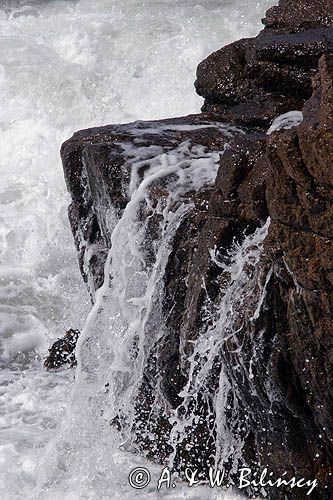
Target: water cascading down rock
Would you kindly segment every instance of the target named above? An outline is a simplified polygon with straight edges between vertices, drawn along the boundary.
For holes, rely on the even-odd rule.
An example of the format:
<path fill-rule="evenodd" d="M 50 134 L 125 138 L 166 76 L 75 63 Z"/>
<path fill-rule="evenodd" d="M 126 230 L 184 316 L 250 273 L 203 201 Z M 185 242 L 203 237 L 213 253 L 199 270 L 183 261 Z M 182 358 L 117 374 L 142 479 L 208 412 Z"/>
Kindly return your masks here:
<path fill-rule="evenodd" d="M 332 311 L 333 307 L 333 1 L 283 0 L 267 12 L 263 30 L 256 38 L 238 41 L 212 54 L 198 66 L 196 91 L 206 99 L 201 114 L 175 119 L 110 126 L 77 132 L 61 149 L 67 186 L 72 198 L 69 216 L 78 252 L 81 270 L 97 309 L 98 331 L 87 331 L 81 345 L 82 370 L 109 388 L 104 397 L 112 394 L 112 410 L 108 414 L 114 427 L 125 435 L 130 448 L 181 471 L 185 465 L 198 467 L 204 478 L 209 465 L 226 468 L 235 482 L 240 465 L 262 470 L 265 466 L 279 478 L 282 474 L 320 480 L 313 498 L 328 499 L 332 496 L 333 448 L 333 371 Z M 267 488 L 268 498 L 308 498 L 305 491 Z M 99 349 L 93 369 L 87 360 L 95 344 Z"/>

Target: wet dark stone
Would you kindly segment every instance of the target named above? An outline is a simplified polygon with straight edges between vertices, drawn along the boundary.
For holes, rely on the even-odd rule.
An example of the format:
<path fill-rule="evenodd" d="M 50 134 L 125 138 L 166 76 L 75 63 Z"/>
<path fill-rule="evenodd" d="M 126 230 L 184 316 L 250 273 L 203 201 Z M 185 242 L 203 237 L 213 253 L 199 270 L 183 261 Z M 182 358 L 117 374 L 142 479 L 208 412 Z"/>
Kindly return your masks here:
<path fill-rule="evenodd" d="M 57 369 L 64 365 L 69 365 L 70 368 L 76 366 L 75 350 L 77 341 L 80 334 L 79 330 L 69 329 L 62 338 L 57 340 L 51 347 L 48 355 L 44 361 L 44 367 L 48 370 Z"/>

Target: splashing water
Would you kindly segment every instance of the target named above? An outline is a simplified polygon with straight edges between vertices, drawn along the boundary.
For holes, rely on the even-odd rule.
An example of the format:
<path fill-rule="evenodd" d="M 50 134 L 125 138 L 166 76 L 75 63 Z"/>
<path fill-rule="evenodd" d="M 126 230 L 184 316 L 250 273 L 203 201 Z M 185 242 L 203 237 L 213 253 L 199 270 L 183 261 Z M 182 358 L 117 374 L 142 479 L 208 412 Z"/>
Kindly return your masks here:
<path fill-rule="evenodd" d="M 252 320 L 258 316 L 266 294 L 266 288 L 271 276 L 271 269 L 266 273 L 263 285 L 258 265 L 263 249 L 263 243 L 268 233 L 270 218 L 265 225 L 243 240 L 242 245 L 236 244 L 228 251 L 227 262 L 218 260 L 213 249 L 211 253 L 212 259 L 229 277 L 227 286 L 222 291 L 222 295 L 213 324 L 198 337 L 193 348 L 193 354 L 189 357 L 188 382 L 180 395 L 184 400 L 173 421 L 173 427 L 170 439 L 174 448 L 187 439 L 188 432 L 193 428 L 198 417 L 196 410 L 202 403 L 201 397 L 206 398 L 208 408 L 212 407 L 211 415 L 207 414 L 206 419 L 212 418 L 213 424 L 216 428 L 216 442 L 215 467 L 221 467 L 228 462 L 232 464 L 230 471 L 236 473 L 242 458 L 243 439 L 240 432 L 231 434 L 227 421 L 232 411 L 233 428 L 242 426 L 242 422 L 238 415 L 237 398 L 233 396 L 233 408 L 229 397 L 232 391 L 238 390 L 230 384 L 230 374 L 225 373 L 221 356 L 224 344 L 232 340 L 232 349 L 234 353 L 241 353 L 242 349 L 241 343 L 237 337 L 237 333 L 241 330 L 246 317 Z M 218 379 L 216 388 L 213 383 L 214 377 Z M 238 360 L 242 363 L 242 357 L 238 356 Z M 236 363 L 232 369 L 238 369 Z M 176 457 L 173 453 L 171 461 Z"/>
<path fill-rule="evenodd" d="M 112 246 L 106 263 L 104 284 L 96 293 L 94 306 L 89 315 L 78 344 L 78 368 L 71 407 L 60 437 L 44 465 L 45 474 L 41 481 L 42 495 L 51 493 L 55 483 L 63 495 L 69 477 L 74 488 L 84 492 L 90 498 L 95 498 L 95 492 L 108 491 L 110 483 L 119 485 L 119 480 L 124 481 L 123 475 L 115 466 L 114 449 L 132 449 L 136 402 L 144 377 L 144 371 L 154 353 L 154 348 L 168 331 L 162 319 L 163 280 L 174 237 L 184 217 L 194 205 L 185 195 L 213 183 L 218 169 L 220 153 L 206 153 L 206 149 L 186 141 L 167 153 L 158 154 L 149 160 L 141 158 L 142 148 L 131 148 L 131 179 L 129 185 L 130 200 L 112 233 Z M 218 318 L 213 327 L 198 339 L 192 359 L 188 386 L 183 391 L 185 412 L 190 418 L 179 420 L 172 410 L 170 421 L 173 426 L 169 443 L 175 450 L 187 435 L 187 427 L 191 428 L 197 416 L 189 402 L 201 392 L 210 374 L 211 367 L 222 345 L 235 331 L 234 319 L 235 295 L 241 309 L 253 292 L 253 286 L 258 280 L 255 270 L 261 254 L 262 245 L 270 222 L 246 239 L 242 245 L 231 250 L 229 263 L 225 270 L 231 275 L 231 283 L 220 304 Z M 217 392 L 216 411 L 220 420 L 219 440 L 220 460 L 230 457 L 231 440 L 225 421 L 226 393 L 231 389 L 221 370 L 220 386 Z M 156 183 L 163 188 L 164 194 L 154 203 L 153 188 Z M 118 432 L 109 424 L 120 416 L 122 420 L 122 433 Z M 142 437 L 149 438 L 149 420 L 139 427 Z M 151 224 L 155 218 L 158 229 L 156 238 L 149 240 Z M 150 419 L 156 418 L 159 409 L 152 407 Z M 110 212 L 110 227 L 117 215 Z M 143 176 L 138 175 L 143 162 L 145 167 Z M 254 315 L 262 301 L 261 297 L 253 311 Z M 129 145 L 123 147 L 128 152 Z"/>
<path fill-rule="evenodd" d="M 123 145 L 125 151 L 132 156 L 129 189 L 130 199 L 119 222 L 114 227 L 111 239 L 112 247 L 106 263 L 104 285 L 97 291 L 94 306 L 89 315 L 78 344 L 78 357 L 79 365 L 76 376 L 76 388 L 72 402 L 70 424 L 59 441 L 58 460 L 65 460 L 64 446 L 67 448 L 69 461 L 65 466 L 76 471 L 75 476 L 84 483 L 79 486 L 92 495 L 94 488 L 94 481 L 91 476 L 91 471 L 97 472 L 92 466 L 98 459 L 99 481 L 104 474 L 105 481 L 110 482 L 109 471 L 114 470 L 113 457 L 104 452 L 120 445 L 124 439 L 112 432 L 110 424 L 120 411 L 126 413 L 127 427 L 130 434 L 134 418 L 134 402 L 143 378 L 143 371 L 152 346 L 163 336 L 161 301 L 163 284 L 162 282 L 174 235 L 185 215 L 193 204 L 182 201 L 182 195 L 214 182 L 219 162 L 219 153 L 207 153 L 204 147 L 193 145 L 187 141 L 167 153 L 161 153 L 149 160 L 141 158 L 143 148 Z M 151 191 L 155 184 L 162 185 L 165 194 L 154 207 Z M 156 241 L 149 241 L 149 228 L 153 219 L 157 219 L 158 235 Z M 110 212 L 109 225 L 113 224 L 117 214 Z M 143 163 L 145 167 L 143 178 L 138 175 Z M 59 464 L 47 467 L 59 472 Z M 147 255 L 147 246 L 151 247 L 153 255 Z M 147 335 L 147 331 L 156 332 L 156 335 Z M 135 342 L 137 353 L 132 351 Z M 144 216 L 138 217 L 143 210 Z"/>
<path fill-rule="evenodd" d="M 242 1 L 167 1 L 142 3 L 135 0 L 57 1 L 21 1 L 0 2 L 0 139 L 1 143 L 0 224 L 1 252 L 0 269 L 1 317 L 0 344 L 1 382 L 0 492 L 3 499 L 26 498 L 31 491 L 34 499 L 41 484 L 49 486 L 39 495 L 51 498 L 90 498 L 83 488 L 87 486 L 91 498 L 107 496 L 111 483 L 117 486 L 117 498 L 132 498 L 133 492 L 126 492 L 127 472 L 135 461 L 131 454 L 116 452 L 120 437 L 109 432 L 107 420 L 114 408 L 104 408 L 105 417 L 98 450 L 94 441 L 97 434 L 88 432 L 101 402 L 103 408 L 105 400 L 101 380 L 108 379 L 115 382 L 113 405 L 118 406 L 117 398 L 123 388 L 132 388 L 133 362 L 125 347 L 131 343 L 134 330 L 144 323 L 127 328 L 139 310 L 139 320 L 158 304 L 149 302 L 149 287 L 159 287 L 158 278 L 167 257 L 168 244 L 186 207 L 169 212 L 168 229 L 162 236 L 166 248 L 156 253 L 155 275 L 143 276 L 139 256 L 124 262 L 122 280 L 129 280 L 113 310 L 102 310 L 103 323 L 96 320 L 96 308 L 89 314 L 81 347 L 81 369 L 69 414 L 65 416 L 65 409 L 71 397 L 73 374 L 65 372 L 55 374 L 43 373 L 40 357 L 44 355 L 48 344 L 68 327 L 81 328 L 89 311 L 89 299 L 78 272 L 74 247 L 67 221 L 67 197 L 59 157 L 60 144 L 76 130 L 98 124 L 180 115 L 198 111 L 202 102 L 192 88 L 197 63 L 212 51 L 237 38 L 255 34 L 259 28 L 260 16 L 275 2 L 267 0 L 249 3 Z M 54 448 L 60 446 L 64 463 L 54 465 L 55 476 L 39 471 L 37 458 L 54 435 L 55 429 L 64 417 L 63 438 L 49 444 L 49 454 L 57 455 Z M 98 342 L 102 324 L 113 324 L 118 333 L 117 342 L 108 353 Z M 86 392 L 75 419 L 80 425 L 73 427 L 74 409 L 80 406 L 78 395 L 79 386 Z M 110 290 L 104 287 L 98 304 L 108 303 Z M 126 292 L 132 285 L 136 295 L 129 308 Z M 120 378 L 97 371 L 108 365 Z M 81 421 L 87 421 L 84 442 L 79 436 Z M 176 164 L 180 164 L 187 146 L 183 145 L 184 150 L 175 152 Z M 100 331 L 90 345 L 88 332 L 95 328 Z M 62 487 L 54 481 L 62 466 Z M 124 392 L 127 403 L 131 398 L 131 389 Z M 104 460 L 104 475 L 96 464 Z M 140 354 L 135 359 L 136 370 L 142 360 Z M 131 247 L 121 258 L 131 258 Z M 81 458 L 88 461 L 75 471 Z M 107 357 L 96 363 L 88 361 L 100 357 Z M 122 313 L 126 312 L 119 323 L 117 313 Z M 112 352 L 118 362 L 112 365 Z M 127 225 L 131 221 L 129 205 Z M 84 399 L 92 399 L 85 408 Z M 113 238 L 119 237 L 119 226 Z M 169 163 L 170 158 L 158 159 Z M 41 475 L 36 489 L 36 478 Z"/>
<path fill-rule="evenodd" d="M 273 122 L 267 131 L 268 136 L 269 135 L 278 130 L 285 129 L 289 129 L 297 126 L 301 123 L 303 119 L 303 115 L 301 111 L 290 111 L 275 118 Z"/>

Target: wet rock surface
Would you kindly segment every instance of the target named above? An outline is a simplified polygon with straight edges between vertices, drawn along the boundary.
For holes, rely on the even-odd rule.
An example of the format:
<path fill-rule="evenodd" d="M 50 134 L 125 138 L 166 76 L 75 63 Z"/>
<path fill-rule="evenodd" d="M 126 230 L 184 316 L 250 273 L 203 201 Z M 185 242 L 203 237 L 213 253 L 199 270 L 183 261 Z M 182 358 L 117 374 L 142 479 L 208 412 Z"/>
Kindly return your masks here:
<path fill-rule="evenodd" d="M 62 338 L 59 339 L 55 342 L 53 344 L 49 350 L 49 354 L 44 361 L 44 367 L 49 370 L 57 369 L 64 365 L 69 365 L 69 367 L 74 367 L 77 363 L 75 355 L 75 351 L 76 345 L 80 334 L 79 330 L 69 329 Z"/>
<path fill-rule="evenodd" d="M 214 463 L 219 415 L 212 408 L 222 370 L 226 373 L 230 388 L 225 404 L 230 408 L 225 425 L 237 443 L 241 439 L 241 464 L 260 470 L 265 466 L 278 478 L 287 470 L 288 477 L 297 476 L 321 481 L 311 498 L 328 499 L 332 498 L 333 448 L 333 369 L 332 315 L 333 305 L 333 54 L 333 2 L 304 0 L 282 1 L 269 10 L 264 20 L 265 28 L 257 37 L 236 42 L 214 53 L 198 66 L 196 91 L 206 98 L 202 114 L 167 120 L 97 128 L 79 132 L 62 146 L 62 156 L 67 186 L 72 198 L 69 216 L 78 251 L 81 270 L 92 296 L 103 281 L 103 267 L 111 242 L 112 229 L 128 204 L 130 178 L 134 165 L 138 176 L 144 175 L 146 162 L 164 152 L 169 152 L 187 143 L 190 156 L 198 146 L 221 156 L 215 184 L 184 195 L 183 202 L 191 205 L 176 232 L 164 276 L 163 321 L 168 333 L 155 348 L 156 355 L 149 366 L 139 395 L 137 428 L 138 434 L 154 400 L 157 381 L 168 406 L 186 414 L 181 393 L 189 378 L 189 362 L 195 343 L 218 312 L 219 304 L 232 285 L 232 278 L 218 262 L 228 262 L 230 248 L 263 227 L 269 217 L 271 221 L 259 262 L 244 269 L 253 292 L 244 301 L 235 302 L 233 324 L 236 332 L 219 345 L 211 372 L 210 395 L 198 393 L 196 401 L 199 417 L 176 454 L 179 468 L 185 463 L 203 468 Z M 169 452 L 168 439 L 170 427 L 161 404 L 161 411 L 150 431 L 153 438 L 137 443 L 153 459 L 162 461 Z M 265 134 L 276 116 L 292 110 L 303 111 L 301 124 Z M 308 498 L 304 489 L 288 490 L 269 488 L 266 493 L 270 499 Z M 149 191 L 151 207 L 165 195 L 163 182 L 158 182 Z M 158 240 L 158 222 L 153 217 L 148 228 L 150 243 Z M 232 472 L 231 459 L 222 464 Z M 222 125 L 226 123 L 241 127 L 242 131 Z M 140 217 L 149 217 L 149 211 L 143 210 Z M 218 257 L 212 259 L 212 248 Z"/>
<path fill-rule="evenodd" d="M 332 0 L 318 0 L 314 2 L 310 0 L 291 1 L 287 0 L 280 0 L 279 5 L 275 6 L 268 10 L 263 21 L 266 26 L 277 29 L 286 29 L 292 32 L 299 32 L 313 27 L 322 26 L 332 26 L 333 22 L 333 7 Z"/>
<path fill-rule="evenodd" d="M 311 79 L 316 74 L 319 57 L 333 50 L 333 22 L 332 17 L 333 5 L 331 1 L 318 2 L 297 0 L 282 2 L 279 7 L 274 7 L 269 10 L 264 21 L 266 28 L 256 37 L 235 42 L 215 52 L 199 64 L 195 86 L 198 93 L 206 99 L 202 111 L 213 113 L 219 119 L 260 129 L 267 128 L 274 117 L 293 109 L 300 110 L 312 93 Z"/>
<path fill-rule="evenodd" d="M 85 130 L 75 134 L 73 138 L 63 144 L 61 152 L 67 186 L 73 200 L 69 208 L 69 217 L 79 255 L 80 269 L 93 297 L 96 289 L 103 283 L 103 268 L 108 250 L 111 245 L 111 233 L 109 224 L 106 220 L 112 210 L 114 223 L 119 219 L 129 200 L 128 186 L 133 163 L 139 160 L 138 175 L 142 177 L 150 160 L 162 153 L 174 150 L 181 144 L 187 142 L 194 145 L 199 145 L 210 151 L 221 151 L 232 136 L 241 132 L 234 127 L 212 121 L 209 115 L 202 114 L 166 120 L 117 125 Z M 155 188 L 155 196 L 159 196 L 159 188 Z"/>

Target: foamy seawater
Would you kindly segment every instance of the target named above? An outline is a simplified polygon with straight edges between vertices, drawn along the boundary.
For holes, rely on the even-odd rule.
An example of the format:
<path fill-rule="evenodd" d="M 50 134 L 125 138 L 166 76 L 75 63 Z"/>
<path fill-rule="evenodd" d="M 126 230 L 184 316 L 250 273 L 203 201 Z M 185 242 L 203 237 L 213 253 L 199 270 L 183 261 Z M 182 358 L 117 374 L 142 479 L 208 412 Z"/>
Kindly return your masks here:
<path fill-rule="evenodd" d="M 49 344 L 69 327 L 81 329 L 90 308 L 89 299 L 79 273 L 74 246 L 67 220 L 68 197 L 64 183 L 59 154 L 61 143 L 75 131 L 90 126 L 175 116 L 199 111 L 202 101 L 195 93 L 193 83 L 197 64 L 212 51 L 238 38 L 255 34 L 260 28 L 260 19 L 273 0 L 248 1 L 242 0 L 151 0 L 142 3 L 136 0 L 26 1 L 5 0 L 0 3 L 0 259 L 0 497 L 5 500 L 32 498 L 64 499 L 99 498 L 135 498 L 140 494 L 130 489 L 127 481 L 128 471 L 139 461 L 130 454 L 113 450 L 110 454 L 110 476 L 99 477 L 92 463 L 89 489 L 82 490 L 83 479 L 63 470 L 61 485 L 52 481 L 52 474 L 47 478 L 48 486 L 41 490 L 41 484 L 45 484 L 44 457 L 52 455 L 55 436 L 61 434 L 75 374 L 66 370 L 56 373 L 45 373 L 41 362 Z M 228 494 L 206 489 L 192 491 L 180 488 L 167 493 L 168 498 L 229 498 Z M 144 490 L 143 497 L 156 498 L 156 490 Z"/>

